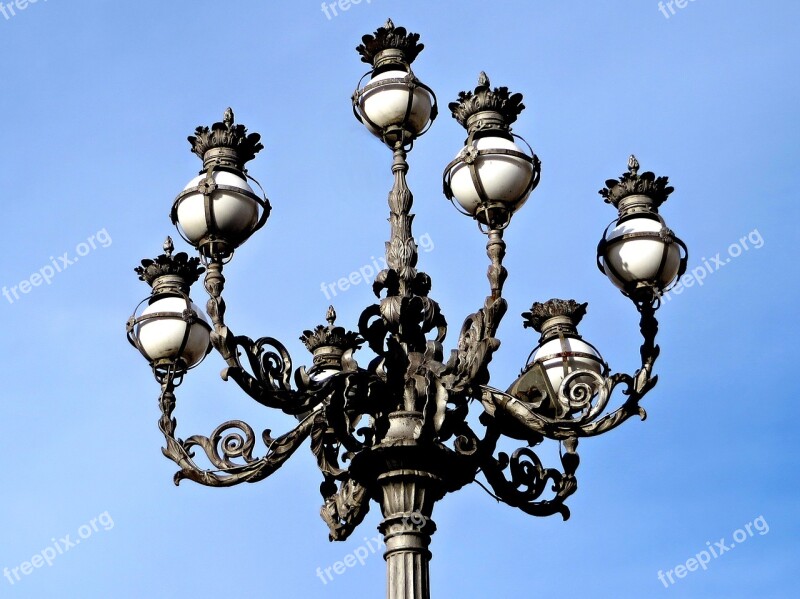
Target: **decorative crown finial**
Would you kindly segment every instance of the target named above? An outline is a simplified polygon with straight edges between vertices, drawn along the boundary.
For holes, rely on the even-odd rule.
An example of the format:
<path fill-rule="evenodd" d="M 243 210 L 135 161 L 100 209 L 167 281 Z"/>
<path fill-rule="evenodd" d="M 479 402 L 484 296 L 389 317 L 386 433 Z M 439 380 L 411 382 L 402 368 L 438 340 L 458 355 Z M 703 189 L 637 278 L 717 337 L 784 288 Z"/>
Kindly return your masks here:
<path fill-rule="evenodd" d="M 532 327 L 536 331 L 540 333 L 544 333 L 543 326 L 548 320 L 558 317 L 567 317 L 576 328 L 586 313 L 588 303 L 579 303 L 573 299 L 567 300 L 554 298 L 544 302 L 535 302 L 532 306 L 530 311 L 522 314 L 524 321 L 524 328 Z"/>
<path fill-rule="evenodd" d="M 221 122 L 214 123 L 211 127 L 203 126 L 197 126 L 194 135 L 188 137 L 193 152 L 203 160 L 206 169 L 212 161 L 243 171 L 247 162 L 253 159 L 258 152 L 265 147 L 260 142 L 261 136 L 257 133 L 248 134 L 245 125 L 234 125 L 234 112 L 229 106 L 225 111 Z"/>
<path fill-rule="evenodd" d="M 342 327 L 334 326 L 337 315 L 333 306 L 329 306 L 326 313 L 326 320 L 329 326 L 319 325 L 313 330 L 305 330 L 300 338 L 309 351 L 313 353 L 317 350 L 323 348 L 329 348 L 340 354 L 345 351 L 350 349 L 355 350 L 363 343 L 363 339 L 356 333 L 347 331 Z"/>
<path fill-rule="evenodd" d="M 396 27 L 390 17 L 384 26 L 379 28 L 373 34 L 363 35 L 361 44 L 356 49 L 361 56 L 361 61 L 376 67 L 390 64 L 403 65 L 410 65 L 424 48 L 423 44 L 419 43 L 420 34 L 408 33 L 404 27 Z"/>
<path fill-rule="evenodd" d="M 642 195 L 652 199 L 652 208 L 655 212 L 661 204 L 667 200 L 669 196 L 675 189 L 668 185 L 668 176 L 656 177 L 653 172 L 648 171 L 639 175 L 638 171 L 640 167 L 639 163 L 635 156 L 631 155 L 628 161 L 628 172 L 624 173 L 618 180 L 610 179 L 606 181 L 606 187 L 598 192 L 603 198 L 605 202 L 620 208 L 620 204 L 625 198 L 635 195 Z"/>
<path fill-rule="evenodd" d="M 196 257 L 189 257 L 184 251 L 172 256 L 174 248 L 171 237 L 168 236 L 163 245 L 164 253 L 153 259 L 145 259 L 141 261 L 141 265 L 133 270 L 139 275 L 139 279 L 146 282 L 156 291 L 163 287 L 178 288 L 187 294 L 192 284 L 196 282 L 205 270 L 200 264 L 200 259 Z"/>
<path fill-rule="evenodd" d="M 508 129 L 525 107 L 522 103 L 523 96 L 519 93 L 511 94 L 507 87 L 499 87 L 492 89 L 490 81 L 486 73 L 481 71 L 478 78 L 478 84 L 473 91 L 463 91 L 459 93 L 458 100 L 448 105 L 454 118 L 465 128 L 470 128 L 470 117 L 481 112 L 493 112 L 498 113 L 502 122 L 494 123 L 504 129 Z"/>

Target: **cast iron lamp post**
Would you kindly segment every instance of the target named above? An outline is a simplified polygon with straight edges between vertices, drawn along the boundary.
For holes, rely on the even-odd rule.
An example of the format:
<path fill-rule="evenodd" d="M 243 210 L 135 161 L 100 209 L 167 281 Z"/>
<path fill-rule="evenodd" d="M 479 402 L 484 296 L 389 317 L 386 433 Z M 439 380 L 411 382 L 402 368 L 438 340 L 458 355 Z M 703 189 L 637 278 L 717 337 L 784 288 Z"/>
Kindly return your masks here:
<path fill-rule="evenodd" d="M 323 516 L 333 540 L 345 540 L 364 518 L 372 500 L 381 505 L 389 599 L 429 598 L 429 545 L 435 526 L 431 516 L 436 501 L 483 476 L 497 499 L 534 516 L 570 515 L 564 501 L 577 490 L 578 440 L 611 430 L 633 415 L 646 416 L 639 400 L 657 383 L 652 368 L 658 355 L 656 311 L 660 295 L 684 273 L 686 246 L 667 228 L 658 210 L 673 190 L 665 178 L 638 172 L 639 164 L 632 155 L 626 172 L 599 193 L 620 212 L 598 245 L 598 268 L 633 302 L 640 315 L 642 367 L 633 375 L 611 374 L 599 351 L 577 333 L 588 304 L 556 299 L 534 304 L 523 320 L 541 336 L 518 379 L 505 391 L 489 386 L 488 364 L 500 343 L 495 334 L 508 305 L 501 295 L 505 279 L 503 231 L 539 182 L 540 162 L 524 141 L 510 130 L 523 108 L 521 95 L 493 87 L 483 72 L 473 92 L 463 92 L 448 108 L 468 133 L 466 144 L 444 170 L 444 193 L 487 234 L 490 292 L 482 308 L 465 319 L 455 348 L 445 360 L 446 321 L 430 295 L 431 279 L 417 268 L 417 248 L 412 235 L 412 195 L 406 183 L 407 154 L 438 114 L 434 93 L 417 79 L 410 66 L 422 49 L 418 36 L 388 22 L 357 48 L 364 62 L 371 64 L 370 81 L 355 91 L 352 104 L 357 118 L 393 152 L 394 184 L 389 194 L 391 234 L 386 246 L 387 268 L 378 274 L 372 287 L 379 301 L 362 311 L 357 334 L 335 325 L 336 313 L 329 307 L 326 324 L 303 332 L 301 339 L 312 354 L 312 366 L 294 371 L 287 349 L 274 338 L 237 336 L 226 325 L 223 266 L 269 216 L 270 203 L 252 190 L 245 165 L 262 147 L 259 134 L 249 134 L 228 108 L 221 123 L 199 128 L 189 139 L 204 168 L 176 198 L 171 215 L 183 238 L 199 252 L 199 258 L 176 253 L 168 237 L 163 254 L 135 270 L 153 288 L 145 309 L 128 320 L 127 335 L 148 361 L 161 387 L 159 426 L 167 441 L 162 453 L 181 467 L 174 477 L 217 487 L 260 481 L 276 471 L 308 437 L 322 475 Z M 176 437 L 175 390 L 188 370 L 200 363 L 213 346 L 227 365 L 221 377 L 232 380 L 258 403 L 297 417 L 299 425 L 277 438 L 264 431 L 265 456 L 253 457 L 257 436 L 242 420 L 223 423 L 208 436 Z M 547 438 L 561 443 L 560 468 L 545 467 L 532 449 Z M 189 296 L 191 286 L 204 273 L 208 320 Z M 510 456 L 496 450 L 502 436 L 526 443 Z M 365 342 L 376 356 L 364 368 L 353 355 Z M 477 433 L 467 421 L 468 409 L 478 405 L 482 430 Z M 613 410 L 609 398 L 618 385 L 626 399 Z M 199 449 L 212 467 L 200 467 L 194 459 Z"/>

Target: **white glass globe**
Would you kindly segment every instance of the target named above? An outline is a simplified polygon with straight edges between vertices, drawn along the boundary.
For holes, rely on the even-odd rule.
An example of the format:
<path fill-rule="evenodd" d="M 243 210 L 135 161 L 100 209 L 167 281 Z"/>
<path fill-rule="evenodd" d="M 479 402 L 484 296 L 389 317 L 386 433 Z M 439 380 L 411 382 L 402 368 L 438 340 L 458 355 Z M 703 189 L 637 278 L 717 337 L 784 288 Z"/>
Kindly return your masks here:
<path fill-rule="evenodd" d="M 565 337 L 563 342 L 558 338 L 552 339 L 537 348 L 532 357 L 532 361 L 542 363 L 554 391 L 557 392 L 565 376 L 577 370 L 587 370 L 600 375 L 604 374 L 604 366 L 602 358 L 592 346 L 580 339 Z M 561 354 L 566 351 L 583 353 L 589 356 L 568 356 L 566 360 L 566 373 L 564 366 L 564 360 Z"/>
<path fill-rule="evenodd" d="M 193 244 L 197 244 L 210 232 L 229 242 L 238 243 L 246 240 L 258 222 L 259 214 L 259 204 L 252 197 L 229 190 L 217 190 L 211 196 L 212 208 L 216 226 L 212 232 L 206 219 L 204 197 L 199 191 L 188 195 L 181 200 L 177 207 L 177 219 L 187 239 Z M 245 179 L 233 173 L 225 171 L 214 171 L 212 176 L 216 184 L 238 188 L 251 194 L 254 192 Z M 197 187 L 206 177 L 204 173 L 190 180 L 184 191 Z"/>
<path fill-rule="evenodd" d="M 522 206 L 530 194 L 529 188 L 533 174 L 533 168 L 530 162 L 518 157 L 509 155 L 487 155 L 478 157 L 474 160 L 478 175 L 487 197 L 492 202 L 497 202 L 505 205 L 513 211 Z M 450 187 L 454 197 L 465 211 L 474 216 L 481 204 L 481 198 L 472 179 L 470 167 L 462 161 L 451 170 Z M 497 149 L 522 151 L 520 147 L 512 141 L 501 137 L 484 137 L 473 141 L 472 146 L 478 150 L 488 150 Z"/>
<path fill-rule="evenodd" d="M 405 118 L 410 90 L 404 82 L 382 85 L 368 91 L 360 96 L 359 105 L 362 112 L 369 120 L 377 126 L 378 130 L 373 130 L 369 123 L 366 123 L 369 129 L 378 136 L 389 126 L 402 124 Z M 424 129 L 430 119 L 432 108 L 432 98 L 426 90 L 420 87 L 416 87 L 413 92 L 413 98 L 410 112 L 406 127 L 412 134 L 417 135 Z M 389 79 L 402 78 L 407 77 L 407 71 L 393 70 L 376 75 L 370 80 L 370 84 Z"/>
<path fill-rule="evenodd" d="M 337 373 L 341 372 L 341 369 L 332 368 L 328 367 L 315 372 L 309 377 L 317 383 L 321 383 Z"/>
<path fill-rule="evenodd" d="M 627 234 L 645 232 L 658 234 L 664 226 L 659 220 L 643 217 L 637 217 L 620 223 L 608 233 L 606 238 L 609 243 L 603 255 L 603 265 L 605 273 L 614 285 L 621 289 L 628 285 L 638 282 L 654 282 L 661 289 L 667 288 L 677 275 L 681 261 L 679 245 L 675 243 L 670 244 L 658 238 L 633 238 L 613 243 L 615 239 Z M 665 248 L 667 252 L 666 262 L 659 276 L 659 269 Z"/>
<path fill-rule="evenodd" d="M 187 369 L 199 363 L 206 354 L 210 341 L 210 328 L 199 323 L 192 323 L 183 353 L 179 353 L 186 331 L 187 324 L 182 317 L 182 313 L 188 308 L 185 298 L 173 296 L 160 298 L 145 308 L 141 316 L 157 313 L 172 313 L 175 317 L 160 317 L 145 321 L 139 324 L 135 333 L 142 348 L 152 361 L 164 359 L 173 361 L 182 357 Z M 204 313 L 192 302 L 191 308 L 201 321 L 207 323 Z"/>

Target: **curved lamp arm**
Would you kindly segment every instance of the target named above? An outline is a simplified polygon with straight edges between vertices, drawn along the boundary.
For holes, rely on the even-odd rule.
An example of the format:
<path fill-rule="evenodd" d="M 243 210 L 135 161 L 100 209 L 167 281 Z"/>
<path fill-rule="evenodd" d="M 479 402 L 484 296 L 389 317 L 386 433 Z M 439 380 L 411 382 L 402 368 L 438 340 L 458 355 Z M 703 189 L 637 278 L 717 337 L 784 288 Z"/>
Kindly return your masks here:
<path fill-rule="evenodd" d="M 175 436 L 177 421 L 172 415 L 176 405 L 173 383 L 168 381 L 163 384 L 159 402 L 161 413 L 158 425 L 166 440 L 166 447 L 162 448 L 162 453 L 182 468 L 173 476 L 176 486 L 182 479 L 189 479 L 206 486 L 225 487 L 236 485 L 243 482 L 255 482 L 265 479 L 279 468 L 286 461 L 311 433 L 313 422 L 312 418 L 306 418 L 293 430 L 277 438 L 272 438 L 268 429 L 262 433 L 262 438 L 269 451 L 263 458 L 253 458 L 252 453 L 256 439 L 253 429 L 243 421 L 233 420 L 219 425 L 209 437 L 194 435 L 185 441 Z M 205 469 L 198 467 L 194 460 L 194 447 L 201 447 L 215 469 Z M 242 460 L 238 464 L 233 460 Z"/>
<path fill-rule="evenodd" d="M 556 401 L 580 412 L 573 418 L 551 418 L 539 413 L 532 404 L 500 390 L 485 385 L 481 386 L 481 400 L 486 414 L 497 419 L 502 428 L 518 429 L 561 441 L 573 437 L 587 437 L 599 435 L 616 427 L 632 416 L 638 416 L 644 421 L 647 412 L 638 403 L 656 385 L 658 377 L 651 372 L 661 349 L 654 342 L 658 331 L 658 323 L 655 317 L 656 303 L 636 303 L 640 316 L 640 330 L 644 339 L 640 349 L 642 366 L 634 375 L 616 374 L 605 377 L 586 370 L 576 370 L 565 377 L 557 391 Z M 623 394 L 628 397 L 621 406 L 613 412 L 603 415 L 614 390 L 618 385 L 624 385 Z M 586 383 L 587 378 L 592 379 L 594 383 Z"/>

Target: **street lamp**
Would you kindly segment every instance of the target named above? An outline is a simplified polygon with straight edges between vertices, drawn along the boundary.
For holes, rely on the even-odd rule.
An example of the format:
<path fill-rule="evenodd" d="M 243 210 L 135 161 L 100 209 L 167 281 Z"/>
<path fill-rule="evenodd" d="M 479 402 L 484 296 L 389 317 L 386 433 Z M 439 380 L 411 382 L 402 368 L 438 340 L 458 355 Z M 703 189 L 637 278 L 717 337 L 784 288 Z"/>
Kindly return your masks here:
<path fill-rule="evenodd" d="M 204 169 L 175 200 L 171 219 L 200 256 L 174 255 L 171 239 L 156 260 L 144 260 L 137 272 L 153 289 L 146 309 L 128 320 L 128 337 L 147 359 L 161 385 L 159 426 L 167 441 L 163 453 L 181 467 L 175 476 L 218 488 L 262 480 L 279 468 L 308 437 L 322 475 L 323 517 L 330 529 L 330 540 L 345 540 L 364 518 L 373 500 L 381 506 L 389 599 L 429 598 L 429 545 L 435 526 L 431 517 L 436 501 L 483 476 L 496 498 L 533 516 L 570 515 L 564 501 L 577 490 L 578 439 L 608 432 L 632 416 L 646 416 L 639 400 L 657 383 L 651 371 L 660 349 L 655 344 L 660 296 L 686 271 L 686 247 L 666 226 L 658 210 L 673 189 L 630 158 L 627 172 L 599 193 L 620 212 L 598 245 L 598 267 L 634 304 L 640 315 L 642 367 L 633 375 L 611 374 L 599 351 L 577 332 L 588 305 L 571 300 L 538 301 L 522 317 L 541 337 L 518 378 L 504 391 L 489 385 L 488 364 L 500 343 L 495 334 L 508 305 L 501 295 L 506 277 L 504 230 L 539 182 L 540 160 L 511 127 L 523 109 L 522 96 L 491 85 L 483 72 L 474 91 L 464 92 L 448 108 L 469 134 L 464 146 L 444 170 L 444 194 L 487 235 L 490 293 L 482 307 L 465 319 L 455 348 L 445 360 L 444 345 L 447 325 L 438 305 L 429 295 L 430 277 L 417 269 L 417 248 L 412 235 L 412 195 L 406 183 L 408 152 L 437 116 L 436 96 L 410 69 L 422 47 L 417 36 L 388 21 L 356 49 L 371 69 L 352 97 L 355 116 L 393 152 L 394 184 L 389 194 L 391 236 L 386 248 L 387 267 L 376 276 L 373 288 L 379 301 L 362 311 L 356 333 L 335 325 L 336 313 L 329 307 L 325 324 L 303 332 L 301 339 L 312 355 L 312 366 L 294 369 L 287 349 L 275 338 L 237 336 L 226 326 L 223 266 L 269 216 L 270 203 L 253 192 L 245 166 L 261 148 L 260 137 L 235 124 L 230 108 L 220 123 L 200 128 L 189 140 Z M 262 458 L 253 457 L 257 436 L 249 425 L 239 420 L 224 423 L 208 436 L 175 437 L 175 391 L 186 372 L 204 357 L 210 343 L 228 365 L 221 377 L 232 380 L 257 402 L 298 418 L 297 427 L 278 437 L 262 434 L 267 450 Z M 561 443 L 561 468 L 545 467 L 532 448 L 548 439 Z M 188 293 L 203 271 L 210 327 Z M 510 455 L 496 450 L 502 436 L 527 443 Z M 353 355 L 365 342 L 376 357 L 364 368 Z M 481 409 L 479 433 L 467 421 L 468 410 L 476 405 Z M 619 385 L 625 400 L 613 409 L 610 396 Z M 207 469 L 195 463 L 195 449 L 210 461 Z"/>

